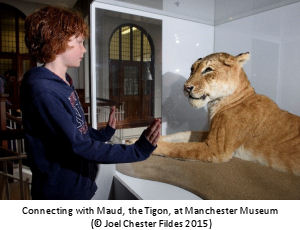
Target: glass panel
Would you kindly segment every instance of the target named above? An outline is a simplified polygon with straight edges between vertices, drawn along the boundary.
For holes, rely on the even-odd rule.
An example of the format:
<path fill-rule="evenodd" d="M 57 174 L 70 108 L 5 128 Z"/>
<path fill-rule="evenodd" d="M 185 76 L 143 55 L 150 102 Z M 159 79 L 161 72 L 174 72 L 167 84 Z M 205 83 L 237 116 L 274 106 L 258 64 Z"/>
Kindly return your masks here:
<path fill-rule="evenodd" d="M 1 40 L 2 52 L 16 52 L 16 44 L 15 25 L 15 17 L 8 14 L 2 14 L 0 19 L 1 21 Z"/>
<path fill-rule="evenodd" d="M 133 61 L 141 61 L 141 31 L 139 30 L 135 27 L 132 28 L 133 36 Z"/>
<path fill-rule="evenodd" d="M 143 60 L 144 62 L 149 61 L 151 61 L 151 47 L 148 39 L 146 35 L 143 35 Z"/>
<path fill-rule="evenodd" d="M 126 26 L 121 28 L 122 44 L 122 60 L 130 60 L 130 27 L 128 26 Z"/>
<path fill-rule="evenodd" d="M 111 79 L 112 77 L 111 81 L 112 87 L 111 85 L 112 89 L 112 96 L 119 96 L 119 65 L 117 64 L 111 64 Z"/>
<path fill-rule="evenodd" d="M 22 54 L 28 53 L 28 50 L 25 44 L 25 29 L 24 24 L 25 20 L 21 18 L 19 18 L 19 52 Z"/>
<path fill-rule="evenodd" d="M 136 17 L 131 14 L 101 9 L 95 9 L 95 21 L 92 21 L 90 26 L 92 31 L 91 35 L 94 36 L 95 43 L 91 43 L 91 60 L 93 68 L 91 71 L 92 75 L 91 86 L 92 91 L 91 94 L 95 102 L 97 98 L 104 98 L 117 103 L 117 114 L 119 113 L 118 121 L 122 128 L 130 128 L 145 125 L 145 120 L 152 116 L 161 117 L 161 94 L 154 94 L 154 80 L 151 84 L 151 94 L 144 95 L 142 89 L 146 83 L 141 80 L 143 55 L 142 51 L 143 43 L 143 32 L 142 27 L 146 28 L 153 40 L 157 42 L 158 50 L 162 50 L 162 20 L 140 16 Z M 96 121 L 100 125 L 99 121 L 107 121 L 107 118 L 98 111 L 103 111 L 103 105 L 97 105 L 93 103 L 93 109 L 92 114 L 94 127 L 96 127 Z M 155 64 L 155 68 L 161 71 L 162 61 L 162 52 L 157 52 L 151 61 L 158 60 Z M 157 89 L 160 93 L 162 84 L 157 84 Z M 154 107 L 154 95 L 157 99 Z M 145 93 L 149 92 L 148 87 Z M 132 30 L 130 35 L 130 26 Z M 140 41 L 137 40 L 140 35 Z M 113 65 L 118 64 L 119 67 Z M 138 105 L 140 108 L 136 109 Z"/>
<path fill-rule="evenodd" d="M 119 29 L 115 31 L 111 39 L 110 44 L 110 59 L 119 60 Z"/>
<path fill-rule="evenodd" d="M 3 75 L 4 75 L 6 71 L 14 69 L 13 68 L 13 60 L 11 59 L 1 58 L 0 61 L 0 74 Z"/>
<path fill-rule="evenodd" d="M 124 95 L 128 96 L 129 95 L 138 95 L 139 88 L 138 75 L 138 67 L 136 66 L 124 66 Z"/>

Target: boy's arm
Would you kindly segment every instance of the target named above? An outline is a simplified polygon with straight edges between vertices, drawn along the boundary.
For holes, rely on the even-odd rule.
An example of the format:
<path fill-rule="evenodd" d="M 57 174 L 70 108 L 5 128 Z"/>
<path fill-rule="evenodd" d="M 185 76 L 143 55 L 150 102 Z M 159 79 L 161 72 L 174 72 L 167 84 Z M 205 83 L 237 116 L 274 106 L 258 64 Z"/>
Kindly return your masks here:
<path fill-rule="evenodd" d="M 91 128 L 89 130 L 91 137 L 97 140 L 99 140 L 105 142 L 110 140 L 114 134 L 116 129 L 116 107 L 114 106 L 113 105 L 110 109 L 110 111 L 108 123 L 106 127 L 100 130 L 98 130 Z"/>
<path fill-rule="evenodd" d="M 89 131 L 91 138 L 104 142 L 109 141 L 112 137 L 114 134 L 116 130 L 110 126 L 108 124 L 106 127 L 99 130 L 97 130 L 91 127 L 89 127 Z"/>
<path fill-rule="evenodd" d="M 148 141 L 143 133 L 136 143 L 132 145 L 123 145 L 115 144 L 117 145 L 106 144 L 100 141 L 90 137 L 88 132 L 84 133 L 80 132 L 73 120 L 72 112 L 67 110 L 64 104 L 69 102 L 64 102 L 54 95 L 50 93 L 44 93 L 37 98 L 37 99 L 34 103 L 38 110 L 47 130 L 46 132 L 48 137 L 55 140 L 59 136 L 64 143 L 68 146 L 73 153 L 89 160 L 93 160 L 102 163 L 124 163 L 145 160 L 153 152 L 156 147 L 154 146 Z"/>

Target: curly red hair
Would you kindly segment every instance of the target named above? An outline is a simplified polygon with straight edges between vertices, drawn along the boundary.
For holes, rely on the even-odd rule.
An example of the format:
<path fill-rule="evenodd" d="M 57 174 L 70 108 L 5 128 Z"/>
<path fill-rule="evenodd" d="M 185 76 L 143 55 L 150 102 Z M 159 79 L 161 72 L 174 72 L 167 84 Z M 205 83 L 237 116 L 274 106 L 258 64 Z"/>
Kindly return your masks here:
<path fill-rule="evenodd" d="M 68 47 L 68 42 L 71 37 L 75 35 L 76 37 L 81 35 L 84 37 L 88 37 L 88 27 L 84 20 L 78 12 L 74 12 L 70 10 L 64 8 L 60 8 L 51 6 L 47 6 L 39 10 L 28 16 L 25 20 L 25 42 L 30 54 L 39 62 L 44 63 L 48 63 L 55 60 L 56 55 L 64 52 Z"/>

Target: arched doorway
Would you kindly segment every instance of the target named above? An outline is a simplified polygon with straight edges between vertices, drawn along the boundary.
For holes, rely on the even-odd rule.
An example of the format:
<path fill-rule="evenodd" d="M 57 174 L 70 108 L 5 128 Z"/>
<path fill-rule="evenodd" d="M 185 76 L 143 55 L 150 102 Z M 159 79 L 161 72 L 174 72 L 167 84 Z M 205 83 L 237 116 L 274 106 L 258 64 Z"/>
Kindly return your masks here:
<path fill-rule="evenodd" d="M 123 24 L 116 28 L 111 35 L 109 42 L 109 88 L 110 100 L 123 105 L 124 111 L 124 120 L 119 123 L 122 128 L 137 127 L 147 125 L 152 119 L 154 115 L 154 82 L 155 78 L 154 73 L 154 49 L 152 40 L 149 34 L 140 26 L 132 24 Z"/>
<path fill-rule="evenodd" d="M 24 29 L 25 16 L 22 12 L 15 8 L 4 3 L 0 3 L 0 75 L 10 75 L 14 77 L 14 79 L 6 79 L 10 85 L 8 87 L 10 92 L 6 92 L 12 95 L 10 97 L 11 102 L 15 108 L 19 108 L 19 84 L 21 80 L 23 75 L 27 70 L 31 68 L 33 64 L 30 59 L 29 53 L 25 44 L 25 27 Z"/>

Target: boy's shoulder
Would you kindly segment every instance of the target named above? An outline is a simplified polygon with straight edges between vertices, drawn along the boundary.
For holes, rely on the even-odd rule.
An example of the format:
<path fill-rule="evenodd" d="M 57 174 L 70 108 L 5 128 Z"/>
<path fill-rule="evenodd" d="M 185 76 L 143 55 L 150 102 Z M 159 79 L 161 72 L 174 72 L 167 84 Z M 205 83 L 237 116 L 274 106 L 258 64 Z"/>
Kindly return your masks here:
<path fill-rule="evenodd" d="M 59 92 L 61 87 L 60 86 L 62 85 L 60 81 L 52 72 L 47 69 L 43 67 L 34 67 L 25 73 L 22 83 L 23 87 L 27 88 L 31 93 L 36 95 L 48 93 L 55 93 Z"/>
<path fill-rule="evenodd" d="M 50 85 L 56 83 L 62 83 L 62 80 L 52 72 L 46 68 L 42 66 L 40 67 L 35 67 L 31 69 L 24 74 L 23 81 L 28 84 L 48 84 L 48 86 L 52 86 Z"/>
<path fill-rule="evenodd" d="M 34 67 L 27 71 L 24 75 L 24 80 L 43 79 L 42 78 L 46 77 L 51 75 L 51 72 L 46 69 L 45 67 L 41 66 L 39 67 Z"/>

